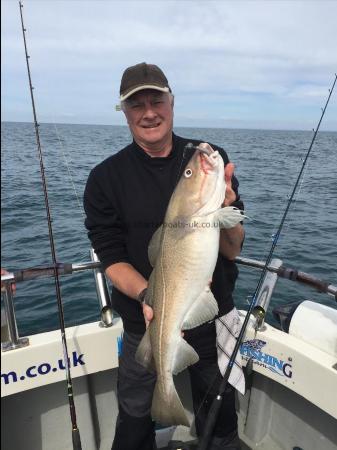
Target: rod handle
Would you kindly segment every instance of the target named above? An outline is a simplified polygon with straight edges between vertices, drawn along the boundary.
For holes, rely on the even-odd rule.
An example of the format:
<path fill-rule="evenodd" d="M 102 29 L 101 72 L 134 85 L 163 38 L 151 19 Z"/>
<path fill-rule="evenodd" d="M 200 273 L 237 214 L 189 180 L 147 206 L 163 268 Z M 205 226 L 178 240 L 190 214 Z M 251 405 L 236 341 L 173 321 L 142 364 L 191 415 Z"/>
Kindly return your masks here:
<path fill-rule="evenodd" d="M 213 432 L 219 413 L 220 408 L 222 404 L 222 395 L 218 394 L 214 399 L 208 413 L 206 424 L 201 437 L 198 445 L 196 450 L 207 450 L 209 444 L 212 436 Z"/>
<path fill-rule="evenodd" d="M 72 429 L 72 434 L 73 450 L 82 450 L 80 435 L 79 430 L 78 428 L 74 428 L 76 429 Z"/>

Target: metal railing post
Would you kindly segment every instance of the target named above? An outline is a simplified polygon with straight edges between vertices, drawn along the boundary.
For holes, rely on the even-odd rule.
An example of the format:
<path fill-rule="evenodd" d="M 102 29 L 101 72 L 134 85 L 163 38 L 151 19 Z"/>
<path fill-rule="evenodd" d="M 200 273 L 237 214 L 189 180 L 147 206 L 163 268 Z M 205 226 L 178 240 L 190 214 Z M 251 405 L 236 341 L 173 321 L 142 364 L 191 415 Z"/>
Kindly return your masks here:
<path fill-rule="evenodd" d="M 1 348 L 3 352 L 23 347 L 29 345 L 29 338 L 19 338 L 15 313 L 14 306 L 13 298 L 12 283 L 6 281 L 4 288 L 2 289 L 2 293 L 4 300 L 4 307 L 8 336 L 8 340 L 1 343 Z"/>
<path fill-rule="evenodd" d="M 101 268 L 95 268 L 94 273 L 97 295 L 101 308 L 101 321 L 100 325 L 104 327 L 109 327 L 113 325 L 113 311 L 111 306 L 111 302 L 108 288 L 106 279 L 104 274 Z M 95 249 L 90 249 L 90 255 L 93 262 L 99 262 L 99 259 L 94 250 Z"/>
<path fill-rule="evenodd" d="M 258 330 L 263 330 L 265 318 L 274 289 L 278 278 L 278 274 L 276 272 L 282 265 L 282 260 L 275 258 L 271 260 L 270 267 L 276 270 L 273 272 L 268 272 L 265 277 L 255 306 L 252 313 L 256 319 L 255 328 Z"/>

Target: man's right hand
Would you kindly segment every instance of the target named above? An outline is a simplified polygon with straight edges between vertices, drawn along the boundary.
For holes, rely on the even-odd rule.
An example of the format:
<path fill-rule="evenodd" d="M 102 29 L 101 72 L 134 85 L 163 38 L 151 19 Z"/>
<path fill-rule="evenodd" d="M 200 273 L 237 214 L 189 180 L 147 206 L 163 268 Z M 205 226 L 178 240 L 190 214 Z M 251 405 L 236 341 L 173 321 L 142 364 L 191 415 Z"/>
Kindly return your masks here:
<path fill-rule="evenodd" d="M 153 311 L 152 307 L 149 306 L 144 303 L 142 306 L 143 306 L 143 312 L 146 325 L 146 329 L 148 327 L 150 323 L 153 318 Z"/>
<path fill-rule="evenodd" d="M 115 263 L 108 267 L 105 271 L 106 274 L 116 288 L 126 295 L 134 299 L 142 304 L 144 317 L 147 327 L 153 318 L 153 310 L 150 306 L 143 303 L 143 298 L 139 298 L 141 294 L 145 295 L 147 285 L 147 281 L 131 264 L 123 262 Z"/>

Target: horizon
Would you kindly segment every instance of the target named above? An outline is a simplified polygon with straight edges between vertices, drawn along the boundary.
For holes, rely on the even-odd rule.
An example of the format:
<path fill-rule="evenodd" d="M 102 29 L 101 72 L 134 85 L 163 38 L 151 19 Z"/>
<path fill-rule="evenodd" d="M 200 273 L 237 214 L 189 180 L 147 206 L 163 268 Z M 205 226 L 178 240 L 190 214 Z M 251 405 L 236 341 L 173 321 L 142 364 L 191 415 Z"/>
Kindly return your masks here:
<path fill-rule="evenodd" d="M 229 127 L 208 127 L 185 125 L 173 125 L 173 133 L 175 128 L 182 128 L 201 129 L 230 130 L 255 131 L 273 131 L 296 132 L 306 132 L 310 133 L 314 132 L 314 129 L 298 129 L 264 128 L 251 128 Z M 39 124 L 44 125 L 58 125 L 75 126 L 91 126 L 114 127 L 121 127 L 125 128 L 129 130 L 128 124 L 110 124 L 94 123 L 90 123 L 50 122 L 44 122 L 38 121 Z M 1 120 L 1 124 L 7 123 L 26 124 L 30 124 L 34 126 L 34 121 L 21 121 L 5 120 Z M 325 129 L 321 131 L 321 127 L 318 131 L 318 133 L 337 133 L 337 129 L 333 130 Z"/>

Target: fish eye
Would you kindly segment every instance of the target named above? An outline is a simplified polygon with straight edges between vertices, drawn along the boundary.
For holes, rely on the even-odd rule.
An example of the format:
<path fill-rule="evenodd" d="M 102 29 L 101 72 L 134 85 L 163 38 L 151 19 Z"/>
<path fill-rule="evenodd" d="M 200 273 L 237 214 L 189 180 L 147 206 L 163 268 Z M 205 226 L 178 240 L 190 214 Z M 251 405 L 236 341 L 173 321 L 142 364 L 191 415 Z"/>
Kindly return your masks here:
<path fill-rule="evenodd" d="M 192 170 L 188 168 L 188 169 L 185 170 L 184 175 L 187 179 L 188 178 L 191 177 L 193 172 L 192 171 Z"/>

